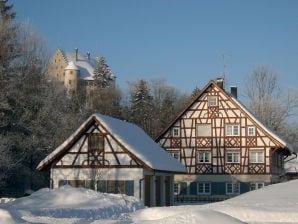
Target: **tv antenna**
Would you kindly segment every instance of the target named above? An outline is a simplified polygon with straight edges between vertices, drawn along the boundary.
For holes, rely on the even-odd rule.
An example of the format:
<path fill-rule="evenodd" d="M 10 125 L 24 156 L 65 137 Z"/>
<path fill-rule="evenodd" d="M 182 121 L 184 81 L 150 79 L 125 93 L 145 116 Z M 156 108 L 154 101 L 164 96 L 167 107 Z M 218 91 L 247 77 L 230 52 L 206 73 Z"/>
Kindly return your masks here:
<path fill-rule="evenodd" d="M 224 53 L 223 55 L 222 53 L 223 67 L 223 77 L 224 81 L 225 81 L 227 74 L 227 68 L 226 59 L 227 57 L 231 57 L 231 55 L 229 54 Z"/>

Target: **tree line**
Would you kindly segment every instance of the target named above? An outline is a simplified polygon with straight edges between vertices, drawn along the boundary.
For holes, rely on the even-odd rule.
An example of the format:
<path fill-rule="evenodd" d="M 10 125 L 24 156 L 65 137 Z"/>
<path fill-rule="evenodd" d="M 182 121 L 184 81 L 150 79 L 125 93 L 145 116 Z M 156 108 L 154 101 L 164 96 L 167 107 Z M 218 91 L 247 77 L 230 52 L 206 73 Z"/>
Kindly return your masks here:
<path fill-rule="evenodd" d="M 176 88 L 168 85 L 164 79 L 147 80 L 143 79 L 127 82 L 129 87 L 127 91 L 101 83 L 94 88 L 92 98 L 87 100 L 81 91 L 77 91 L 70 98 L 67 94 L 63 84 L 54 79 L 50 79 L 43 74 L 50 57 L 46 44 L 42 39 L 27 23 L 16 23 L 12 5 L 8 5 L 7 0 L 1 0 L 0 5 L 0 197 L 7 196 L 22 196 L 28 190 L 35 190 L 49 185 L 49 172 L 37 172 L 36 168 L 39 162 L 59 145 L 89 116 L 93 113 L 100 113 L 131 122 L 140 126 L 153 138 L 157 137 L 160 132 L 170 123 L 200 89 L 195 88 L 191 94 L 184 94 Z M 297 127 L 289 124 L 289 117 L 296 107 L 294 103 L 297 95 L 288 100 L 289 104 L 284 101 L 278 102 L 272 100 L 276 98 L 275 92 L 266 92 L 266 97 L 259 97 L 264 91 L 253 90 L 254 96 L 247 95 L 250 108 L 256 113 L 261 114 L 269 110 L 262 111 L 262 107 L 257 105 L 264 105 L 263 100 L 271 97 L 272 101 L 265 101 L 269 105 L 273 105 L 267 118 L 259 116 L 270 127 L 297 145 Z M 105 71 L 109 71 L 106 62 L 101 58 L 100 67 L 95 69 L 98 75 Z M 270 72 L 265 71 L 265 77 L 270 77 Z M 253 74 L 259 77 L 259 71 L 255 70 Z M 250 81 L 255 82 L 256 77 L 250 77 Z M 103 79 L 99 75 L 99 81 Z"/>

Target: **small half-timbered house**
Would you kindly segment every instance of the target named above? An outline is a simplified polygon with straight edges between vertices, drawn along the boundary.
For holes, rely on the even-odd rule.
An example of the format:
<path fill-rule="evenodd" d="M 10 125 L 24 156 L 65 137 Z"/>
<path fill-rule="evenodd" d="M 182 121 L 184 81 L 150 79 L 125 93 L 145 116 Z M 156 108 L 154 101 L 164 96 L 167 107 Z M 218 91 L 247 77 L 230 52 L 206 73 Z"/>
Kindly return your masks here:
<path fill-rule="evenodd" d="M 252 190 L 257 189 L 269 184 L 280 181 L 280 177 L 284 174 L 284 158 L 292 153 L 292 147 L 274 133 L 259 120 L 243 105 L 237 99 L 237 87 L 231 87 L 231 94 L 226 92 L 223 88 L 223 80 L 219 80 L 215 81 L 211 80 L 161 134 L 156 140 L 167 152 L 187 167 L 187 175 L 175 175 L 175 198 L 178 200 L 221 200 Z"/>
<path fill-rule="evenodd" d="M 56 188 L 67 184 L 76 187 L 84 187 L 107 193 L 121 193 L 137 197 L 144 201 L 144 204 L 148 206 L 161 206 L 173 204 L 173 177 L 174 173 L 185 173 L 186 169 L 182 164 L 168 154 L 139 127 L 131 123 L 99 114 L 94 114 L 87 119 L 70 137 L 43 160 L 37 167 L 38 170 L 50 169 L 51 175 L 51 187 Z"/>

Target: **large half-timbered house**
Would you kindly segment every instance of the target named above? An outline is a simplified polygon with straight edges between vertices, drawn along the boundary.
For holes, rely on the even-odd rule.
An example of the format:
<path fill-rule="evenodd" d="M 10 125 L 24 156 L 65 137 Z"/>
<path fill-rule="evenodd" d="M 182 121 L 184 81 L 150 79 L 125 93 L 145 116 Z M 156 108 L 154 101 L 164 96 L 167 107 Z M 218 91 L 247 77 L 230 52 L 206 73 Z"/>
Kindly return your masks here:
<path fill-rule="evenodd" d="M 173 173 L 185 173 L 186 169 L 183 165 L 169 155 L 140 128 L 134 124 L 99 114 L 94 114 L 87 119 L 70 137 L 43 160 L 37 167 L 38 170 L 50 169 L 51 175 L 51 187 L 54 188 L 67 184 L 76 187 L 84 187 L 93 189 L 98 191 L 112 193 L 120 193 L 134 196 L 143 200 L 145 205 L 150 206 L 161 206 L 173 204 Z"/>
<path fill-rule="evenodd" d="M 223 88 L 223 80 L 219 80 L 215 81 L 211 80 L 161 134 L 156 140 L 166 151 L 187 167 L 187 175 L 175 175 L 175 192 L 177 200 L 220 200 L 228 198 L 247 191 L 259 188 L 271 183 L 278 182 L 284 173 L 284 157 L 288 156 L 292 152 L 292 148 L 283 140 L 268 128 L 237 100 L 237 87 L 231 87 L 231 94 L 226 92 Z"/>

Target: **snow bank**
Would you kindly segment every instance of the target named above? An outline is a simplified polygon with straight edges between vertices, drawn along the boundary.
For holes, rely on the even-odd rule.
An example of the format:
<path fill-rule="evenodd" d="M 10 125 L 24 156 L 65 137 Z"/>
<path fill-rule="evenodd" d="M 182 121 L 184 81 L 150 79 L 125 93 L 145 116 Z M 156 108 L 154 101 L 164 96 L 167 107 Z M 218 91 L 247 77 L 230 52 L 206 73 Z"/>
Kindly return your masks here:
<path fill-rule="evenodd" d="M 9 211 L 17 222 L 18 223 L 26 221 L 31 222 L 35 219 L 34 217 L 38 217 L 39 223 L 53 223 L 53 218 L 58 218 L 60 223 L 65 223 L 65 219 L 71 219 L 76 222 L 81 219 L 87 220 L 110 219 L 117 219 L 121 218 L 123 214 L 130 213 L 139 209 L 144 208 L 143 204 L 135 198 L 130 196 L 115 194 L 106 194 L 82 188 L 73 188 L 69 186 L 65 186 L 58 189 L 43 189 L 38 191 L 30 196 L 18 199 L 10 203 L 4 204 L 0 207 Z M 0 217 L 5 217 L 4 215 L 0 214 Z"/>
<path fill-rule="evenodd" d="M 74 188 L 67 186 L 55 190 L 43 189 L 27 197 L 22 198 L 6 204 L 0 204 L 0 223 L 10 224 L 21 223 L 71 224 L 90 223 L 94 224 L 103 223 L 123 223 L 127 224 L 131 223 L 152 224 L 150 223 L 169 224 L 176 223 L 182 224 L 186 223 L 231 224 L 247 223 L 251 224 L 286 223 L 298 223 L 298 179 L 293 181 L 272 185 L 256 191 L 249 192 L 229 200 L 217 203 L 202 205 L 188 205 L 167 207 L 145 208 L 139 200 L 133 197 L 110 194 L 105 194 L 81 188 Z"/>

